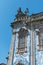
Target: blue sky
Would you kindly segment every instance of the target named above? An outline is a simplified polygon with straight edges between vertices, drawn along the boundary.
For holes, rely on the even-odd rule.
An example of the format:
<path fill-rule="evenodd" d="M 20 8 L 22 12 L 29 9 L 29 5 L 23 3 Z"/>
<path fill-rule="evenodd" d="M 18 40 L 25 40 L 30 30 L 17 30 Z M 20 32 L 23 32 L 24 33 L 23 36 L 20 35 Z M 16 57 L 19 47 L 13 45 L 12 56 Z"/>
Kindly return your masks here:
<path fill-rule="evenodd" d="M 27 7 L 29 10 L 29 12 L 30 14 L 35 13 L 43 12 L 43 0 L 0 0 L 0 63 L 3 63 L 1 62 L 6 63 L 7 63 L 6 58 L 10 48 L 10 45 L 12 33 L 12 28 L 10 27 L 10 23 L 13 22 L 14 19 L 18 9 L 20 6 L 22 8 L 22 12 L 23 10 L 24 12 Z"/>

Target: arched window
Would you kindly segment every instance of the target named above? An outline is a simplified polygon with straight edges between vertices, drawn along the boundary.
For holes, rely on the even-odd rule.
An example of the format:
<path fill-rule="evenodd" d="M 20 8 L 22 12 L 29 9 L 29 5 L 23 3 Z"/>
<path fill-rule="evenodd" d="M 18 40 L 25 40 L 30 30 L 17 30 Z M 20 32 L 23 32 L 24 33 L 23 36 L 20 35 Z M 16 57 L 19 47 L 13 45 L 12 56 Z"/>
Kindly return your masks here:
<path fill-rule="evenodd" d="M 24 29 L 21 29 L 18 33 L 19 37 L 17 38 L 19 38 L 18 45 L 18 49 L 17 47 L 18 51 L 16 51 L 20 54 L 26 53 L 27 51 L 27 41 L 28 35 L 28 31 Z"/>

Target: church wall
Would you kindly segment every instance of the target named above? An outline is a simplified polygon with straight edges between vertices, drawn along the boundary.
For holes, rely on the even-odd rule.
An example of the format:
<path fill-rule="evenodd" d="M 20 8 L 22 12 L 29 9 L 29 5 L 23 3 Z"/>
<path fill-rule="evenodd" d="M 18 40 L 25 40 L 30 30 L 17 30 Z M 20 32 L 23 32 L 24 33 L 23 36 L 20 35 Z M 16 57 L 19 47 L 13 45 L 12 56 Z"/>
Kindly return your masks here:
<path fill-rule="evenodd" d="M 36 65 L 43 65 L 43 51 L 38 51 L 38 43 L 39 45 L 38 36 L 36 33 L 35 40 L 36 43 L 35 44 L 36 50 L 35 48 L 36 54 Z"/>
<path fill-rule="evenodd" d="M 17 54 L 16 55 L 18 44 L 18 32 L 16 35 L 15 47 L 14 52 L 14 58 L 13 65 L 15 65 L 20 62 L 24 63 L 24 65 L 29 65 L 30 63 L 30 34 L 28 35 L 27 42 L 27 53 L 21 54 L 23 55 Z"/>

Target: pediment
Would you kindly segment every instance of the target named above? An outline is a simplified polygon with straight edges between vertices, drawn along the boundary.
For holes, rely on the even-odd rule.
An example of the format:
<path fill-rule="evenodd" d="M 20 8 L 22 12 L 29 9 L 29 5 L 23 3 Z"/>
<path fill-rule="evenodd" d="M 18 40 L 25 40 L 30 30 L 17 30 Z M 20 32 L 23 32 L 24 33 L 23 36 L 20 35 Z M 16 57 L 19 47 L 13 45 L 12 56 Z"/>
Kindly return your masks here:
<path fill-rule="evenodd" d="M 23 28 L 21 28 L 18 33 L 20 37 L 28 35 L 28 30 Z"/>

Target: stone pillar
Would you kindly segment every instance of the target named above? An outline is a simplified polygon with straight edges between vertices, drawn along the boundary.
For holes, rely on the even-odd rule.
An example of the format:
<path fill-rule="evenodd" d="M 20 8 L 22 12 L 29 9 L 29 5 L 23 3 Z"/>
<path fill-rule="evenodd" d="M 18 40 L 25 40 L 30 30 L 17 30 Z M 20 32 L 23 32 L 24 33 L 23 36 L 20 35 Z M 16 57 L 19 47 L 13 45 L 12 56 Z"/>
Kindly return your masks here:
<path fill-rule="evenodd" d="M 34 43 L 34 30 L 31 22 L 31 50 L 30 54 L 31 52 L 30 56 L 31 55 L 30 59 L 30 63 L 31 65 L 35 65 L 35 54 L 34 50 L 35 52 Z"/>
<path fill-rule="evenodd" d="M 8 62 L 7 65 L 13 65 L 13 61 L 14 53 L 14 48 L 16 37 L 16 35 L 15 30 L 12 35 L 11 46 L 10 45 L 10 50 L 8 58 Z"/>
<path fill-rule="evenodd" d="M 39 34 L 41 32 L 37 31 L 36 31 L 36 36 L 37 40 L 36 38 L 37 42 L 37 49 L 39 52 L 40 48 L 40 43 L 39 40 L 40 42 L 39 37 L 40 39 Z"/>

